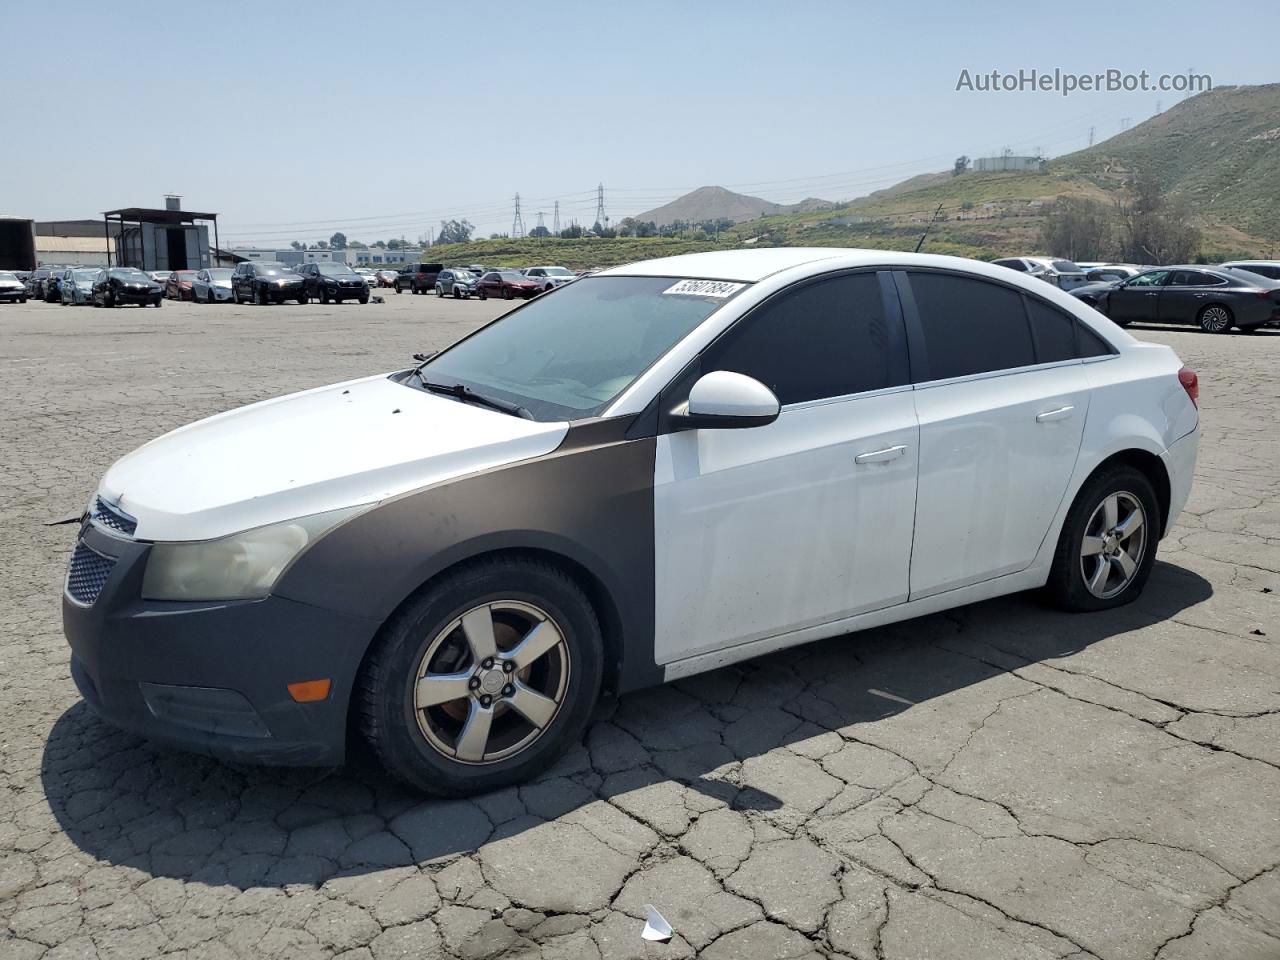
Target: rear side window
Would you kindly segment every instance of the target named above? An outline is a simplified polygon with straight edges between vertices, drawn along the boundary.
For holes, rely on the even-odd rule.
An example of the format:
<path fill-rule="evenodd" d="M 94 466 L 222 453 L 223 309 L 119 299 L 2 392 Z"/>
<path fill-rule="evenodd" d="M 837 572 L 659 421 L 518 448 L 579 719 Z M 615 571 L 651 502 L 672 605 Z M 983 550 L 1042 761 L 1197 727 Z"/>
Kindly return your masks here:
<path fill-rule="evenodd" d="M 992 262 L 996 265 L 1000 265 L 1021 272 L 1026 272 L 1026 265 L 1020 259 L 1002 259 Z"/>
<path fill-rule="evenodd" d="M 1075 320 L 1064 313 L 1051 307 L 1035 299 L 1028 297 L 1026 301 L 1029 316 L 1031 323 L 1037 362 L 1046 363 L 1072 359 L 1076 358 L 1076 347 L 1074 334 Z"/>
<path fill-rule="evenodd" d="M 910 283 L 922 326 L 929 366 L 928 379 L 936 380 L 1032 365 L 1036 362 L 1030 330 L 1020 294 L 1008 288 L 982 280 L 939 273 L 909 272 Z"/>
<path fill-rule="evenodd" d="M 885 310 L 879 278 L 873 272 L 834 277 L 807 284 L 772 299 L 742 319 L 706 352 L 702 366 L 703 371 L 728 370 L 752 376 L 771 388 L 783 405 L 854 394 L 907 383 L 900 321 Z"/>
<path fill-rule="evenodd" d="M 1026 304 L 1032 329 L 1038 363 L 1046 363 L 1077 358 L 1084 358 L 1109 355 L 1113 352 L 1109 345 L 1085 325 L 1066 313 L 1031 296 L 1026 296 Z"/>

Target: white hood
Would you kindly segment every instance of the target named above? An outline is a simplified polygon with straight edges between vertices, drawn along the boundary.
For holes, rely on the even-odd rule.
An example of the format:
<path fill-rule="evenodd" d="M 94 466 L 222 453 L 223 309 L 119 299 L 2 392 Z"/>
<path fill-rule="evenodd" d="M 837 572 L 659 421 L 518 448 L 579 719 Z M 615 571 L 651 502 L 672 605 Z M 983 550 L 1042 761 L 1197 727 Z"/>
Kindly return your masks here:
<path fill-rule="evenodd" d="M 568 432 L 566 423 L 539 423 L 428 393 L 376 376 L 277 398 L 226 412 L 168 433 L 120 459 L 105 474 L 98 493 L 138 521 L 136 537 L 146 540 L 201 540 L 215 538 L 270 523 L 345 507 L 370 503 L 473 472 L 552 452 Z"/>

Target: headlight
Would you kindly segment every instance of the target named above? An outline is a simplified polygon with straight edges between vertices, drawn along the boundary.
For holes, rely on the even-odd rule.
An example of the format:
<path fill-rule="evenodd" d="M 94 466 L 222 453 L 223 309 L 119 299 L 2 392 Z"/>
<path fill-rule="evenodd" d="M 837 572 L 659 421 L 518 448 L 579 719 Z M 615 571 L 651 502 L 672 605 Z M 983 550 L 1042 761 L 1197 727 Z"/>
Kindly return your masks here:
<path fill-rule="evenodd" d="M 145 599 L 182 601 L 248 599 L 266 596 L 289 564 L 308 546 L 343 521 L 363 511 L 365 506 L 341 509 L 257 528 L 217 540 L 179 543 L 156 543 L 151 549 L 143 579 L 142 594 Z"/>

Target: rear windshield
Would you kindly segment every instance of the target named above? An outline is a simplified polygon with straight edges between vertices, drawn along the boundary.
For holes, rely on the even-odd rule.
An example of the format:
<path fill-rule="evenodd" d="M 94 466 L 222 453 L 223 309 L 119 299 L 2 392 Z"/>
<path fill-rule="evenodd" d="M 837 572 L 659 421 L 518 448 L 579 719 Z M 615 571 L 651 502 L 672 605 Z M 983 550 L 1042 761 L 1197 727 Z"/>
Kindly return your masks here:
<path fill-rule="evenodd" d="M 1067 272 L 1077 273 L 1082 271 L 1080 267 L 1072 261 L 1066 260 L 1053 260 L 1052 263 L 1053 268 L 1060 273 Z"/>

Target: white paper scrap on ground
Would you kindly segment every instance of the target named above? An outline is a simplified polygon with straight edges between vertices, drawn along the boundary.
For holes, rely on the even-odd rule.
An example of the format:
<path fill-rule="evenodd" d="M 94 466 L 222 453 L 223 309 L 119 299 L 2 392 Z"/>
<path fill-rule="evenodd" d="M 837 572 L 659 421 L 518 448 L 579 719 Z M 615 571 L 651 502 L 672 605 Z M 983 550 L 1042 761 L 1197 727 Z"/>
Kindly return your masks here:
<path fill-rule="evenodd" d="M 642 933 L 642 939 L 649 941 L 667 942 L 673 937 L 673 930 L 671 926 L 652 904 L 646 904 L 647 918 Z"/>

